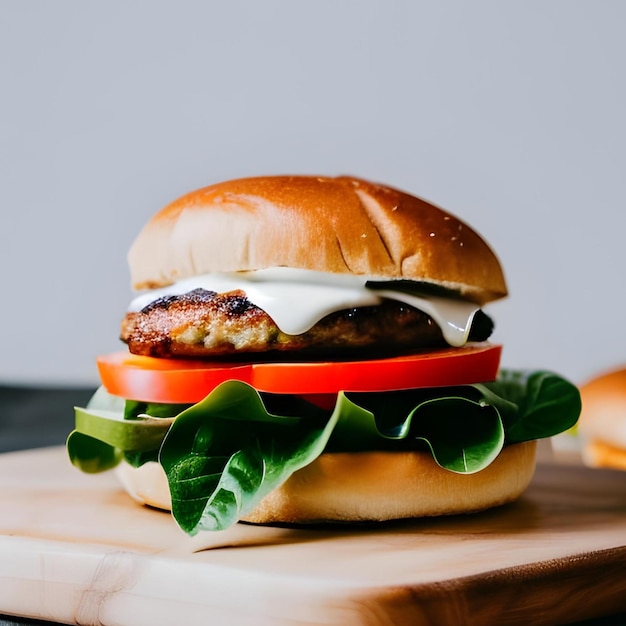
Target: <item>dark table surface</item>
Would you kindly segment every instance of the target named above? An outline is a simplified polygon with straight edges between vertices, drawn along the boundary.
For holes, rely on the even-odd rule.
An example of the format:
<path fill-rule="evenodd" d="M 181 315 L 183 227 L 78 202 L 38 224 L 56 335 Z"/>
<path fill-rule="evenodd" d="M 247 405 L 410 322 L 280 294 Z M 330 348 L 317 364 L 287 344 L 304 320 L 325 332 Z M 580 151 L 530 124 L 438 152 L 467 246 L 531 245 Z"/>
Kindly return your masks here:
<path fill-rule="evenodd" d="M 73 407 L 77 405 L 84 405 L 94 392 L 94 388 L 35 388 L 12 386 L 0 386 L 0 452 L 43 447 L 63 444 L 67 436 L 72 429 L 74 420 Z"/>
<path fill-rule="evenodd" d="M 93 392 L 93 388 L 78 387 L 58 388 L 35 388 L 24 386 L 0 386 L 0 452 L 4 452 L 34 448 L 62 445 L 73 426 L 73 406 L 84 406 Z M 572 624 L 569 626 L 626 626 L 626 613 Z M 36 620 L 0 615 L 0 626 L 53 626 L 51 622 L 44 622 Z"/>

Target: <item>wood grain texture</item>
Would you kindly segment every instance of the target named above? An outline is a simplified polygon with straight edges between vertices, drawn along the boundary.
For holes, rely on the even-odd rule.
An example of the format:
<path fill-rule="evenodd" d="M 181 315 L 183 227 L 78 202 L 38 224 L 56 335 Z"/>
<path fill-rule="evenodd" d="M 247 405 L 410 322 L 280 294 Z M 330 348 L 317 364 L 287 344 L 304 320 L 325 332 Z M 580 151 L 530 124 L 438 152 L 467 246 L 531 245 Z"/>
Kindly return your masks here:
<path fill-rule="evenodd" d="M 186 537 L 167 514 L 139 506 L 122 493 L 112 475 L 85 476 L 70 466 L 63 449 L 55 448 L 0 455 L 0 613 L 48 619 L 70 624 L 138 625 L 207 622 L 257 625 L 320 624 L 379 626 L 410 623 L 418 626 L 475 625 L 557 625 L 626 610 L 626 473 L 550 464 L 540 465 L 528 491 L 517 503 L 478 514 L 374 525 L 303 528 L 239 525 L 222 532 Z"/>

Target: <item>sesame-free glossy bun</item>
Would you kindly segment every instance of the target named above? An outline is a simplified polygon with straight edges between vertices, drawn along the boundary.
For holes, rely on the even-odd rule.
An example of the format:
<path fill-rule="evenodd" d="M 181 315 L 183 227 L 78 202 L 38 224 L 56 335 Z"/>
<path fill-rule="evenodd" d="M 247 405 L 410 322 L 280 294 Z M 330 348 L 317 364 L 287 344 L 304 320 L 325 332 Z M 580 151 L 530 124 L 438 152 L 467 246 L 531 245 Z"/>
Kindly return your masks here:
<path fill-rule="evenodd" d="M 287 267 L 335 273 L 348 273 L 385 279 L 405 279 L 429 282 L 458 291 L 462 295 L 481 304 L 505 296 L 507 289 L 500 263 L 486 242 L 467 225 L 452 215 L 419 198 L 389 187 L 351 177 L 271 176 L 227 181 L 194 191 L 175 201 L 154 216 L 138 235 L 129 252 L 131 281 L 135 289 L 153 289 L 192 276 L 217 272 L 247 271 L 278 267 Z"/>
<path fill-rule="evenodd" d="M 619 368 L 599 374 L 580 386 L 582 405 L 582 409 L 578 425 L 581 442 L 581 450 L 584 462 L 591 466 L 626 470 L 626 368 Z"/>
<path fill-rule="evenodd" d="M 493 463 L 483 470 L 469 475 L 457 474 L 441 468 L 428 452 L 388 452 L 324 453 L 310 464 L 296 472 L 282 485 L 267 495 L 254 510 L 244 516 L 243 520 L 255 523 L 287 523 L 354 522 L 381 521 L 474 512 L 514 501 L 524 492 L 534 475 L 536 452 L 536 440 L 506 446 Z M 166 475 L 159 464 L 151 462 L 136 469 L 125 463 L 117 467 L 117 474 L 125 490 L 138 502 L 166 510 L 172 509 Z"/>

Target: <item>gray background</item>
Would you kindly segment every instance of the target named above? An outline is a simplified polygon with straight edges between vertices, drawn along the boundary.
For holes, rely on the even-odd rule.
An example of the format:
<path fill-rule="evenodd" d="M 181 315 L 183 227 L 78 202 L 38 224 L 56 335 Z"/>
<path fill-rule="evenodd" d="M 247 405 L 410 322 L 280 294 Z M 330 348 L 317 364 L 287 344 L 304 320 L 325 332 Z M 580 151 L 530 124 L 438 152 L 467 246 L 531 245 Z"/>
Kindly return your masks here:
<path fill-rule="evenodd" d="M 448 208 L 478 229 L 496 249 L 507 272 L 511 297 L 488 308 L 498 324 L 494 339 L 504 343 L 504 365 L 555 369 L 577 381 L 626 360 L 624 272 L 626 130 L 625 113 L 626 2 L 602 0 L 494 1 L 288 0 L 211 2 L 0 0 L 0 265 L 2 269 L 0 382 L 96 383 L 95 355 L 122 347 L 117 338 L 120 320 L 131 296 L 125 256 L 132 239 L 151 214 L 184 192 L 227 178 L 271 173 L 354 174 L 398 186 Z"/>

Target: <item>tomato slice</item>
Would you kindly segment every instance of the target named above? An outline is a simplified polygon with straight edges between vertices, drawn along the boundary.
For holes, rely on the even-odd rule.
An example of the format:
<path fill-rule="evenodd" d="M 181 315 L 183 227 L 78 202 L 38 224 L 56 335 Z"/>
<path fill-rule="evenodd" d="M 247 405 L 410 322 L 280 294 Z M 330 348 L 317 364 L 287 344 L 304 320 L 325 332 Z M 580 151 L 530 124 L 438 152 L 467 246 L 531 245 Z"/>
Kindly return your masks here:
<path fill-rule="evenodd" d="M 134 355 L 127 352 L 118 352 L 98 357 L 97 363 L 103 386 L 113 395 L 140 401 L 167 403 L 194 403 L 201 400 L 220 383 L 230 380 L 246 382 L 260 391 L 316 397 L 346 391 L 381 391 L 466 384 L 495 380 L 499 366 L 502 346 L 482 342 L 458 348 L 447 348 L 424 353 L 372 360 L 287 362 L 225 362 L 153 358 Z"/>

